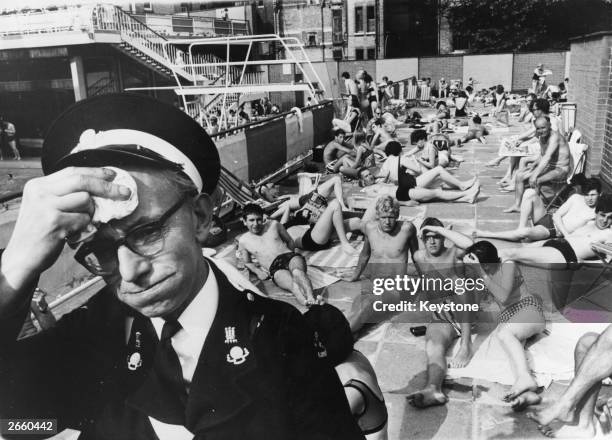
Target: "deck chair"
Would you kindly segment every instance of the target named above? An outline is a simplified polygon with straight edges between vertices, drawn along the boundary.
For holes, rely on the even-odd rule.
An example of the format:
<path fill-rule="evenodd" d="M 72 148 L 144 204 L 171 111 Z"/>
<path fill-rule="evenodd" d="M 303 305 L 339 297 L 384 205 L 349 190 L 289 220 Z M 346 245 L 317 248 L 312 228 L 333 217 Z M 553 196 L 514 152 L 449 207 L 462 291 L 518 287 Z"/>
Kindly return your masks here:
<path fill-rule="evenodd" d="M 575 129 L 570 138 L 569 146 L 574 166 L 573 170 L 569 173 L 566 181 L 556 182 L 551 182 L 551 186 L 555 191 L 552 197 L 547 198 L 543 197 L 543 200 L 550 200 L 546 205 L 546 210 L 549 211 L 555 210 L 565 202 L 573 192 L 576 184 L 575 176 L 583 173 L 586 162 L 586 154 L 588 149 L 588 145 L 580 143 L 581 137 L 581 133 Z M 541 195 L 544 195 L 540 187 Z"/>
<path fill-rule="evenodd" d="M 266 213 L 275 210 L 279 205 L 285 201 L 288 197 L 284 197 L 272 202 L 265 200 L 256 188 L 244 182 L 224 167 L 221 166 L 219 181 L 218 186 L 222 191 L 224 200 L 220 203 L 222 205 L 227 202 L 228 197 L 241 208 L 250 203 L 254 203 L 260 205 Z M 227 215 L 235 210 L 233 209 L 225 214 Z"/>
<path fill-rule="evenodd" d="M 418 101 L 417 97 L 419 89 L 417 85 L 408 84 L 406 87 L 406 95 L 405 97 L 406 103 L 415 106 L 417 105 Z"/>
<path fill-rule="evenodd" d="M 420 88 L 420 94 L 419 101 L 421 104 L 425 104 L 430 105 L 431 88 L 430 86 L 422 85 Z"/>

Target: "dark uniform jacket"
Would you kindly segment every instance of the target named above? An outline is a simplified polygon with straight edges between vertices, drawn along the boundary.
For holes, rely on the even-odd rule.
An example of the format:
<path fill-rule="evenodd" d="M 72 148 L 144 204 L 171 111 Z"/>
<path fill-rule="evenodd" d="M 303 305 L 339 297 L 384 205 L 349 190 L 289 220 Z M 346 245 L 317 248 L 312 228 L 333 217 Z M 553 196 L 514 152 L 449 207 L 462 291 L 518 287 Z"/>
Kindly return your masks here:
<path fill-rule="evenodd" d="M 312 334 L 307 331 L 301 314 L 292 306 L 235 289 L 219 269 L 210 264 L 217 279 L 219 290 L 218 309 L 200 356 L 190 388 L 185 411 L 185 425 L 198 439 L 217 440 L 277 439 L 332 440 L 364 438 L 350 413 L 343 389 L 335 372 L 325 361 L 317 358 Z M 147 415 L 151 406 L 164 405 L 173 398 L 164 394 L 151 369 L 151 357 L 143 346 L 142 366 L 133 371 L 127 367 L 133 347 L 126 343 L 125 319 L 129 311 L 107 289 L 103 289 L 88 304 L 63 317 L 55 328 L 28 339 L 0 347 L 0 418 L 55 418 L 61 429 L 68 427 L 82 431 L 81 438 L 92 439 L 133 440 L 157 438 Z M 227 344 L 226 327 L 235 327 L 234 343 Z M 243 362 L 235 354 L 248 353 Z M 229 352 L 234 345 L 241 349 Z"/>

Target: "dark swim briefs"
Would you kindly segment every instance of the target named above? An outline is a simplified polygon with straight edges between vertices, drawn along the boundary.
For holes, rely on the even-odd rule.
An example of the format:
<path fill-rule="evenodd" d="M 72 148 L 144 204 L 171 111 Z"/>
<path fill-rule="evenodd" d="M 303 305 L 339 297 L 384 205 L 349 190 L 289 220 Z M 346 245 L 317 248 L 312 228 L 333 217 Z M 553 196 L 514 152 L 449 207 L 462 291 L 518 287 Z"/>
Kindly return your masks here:
<path fill-rule="evenodd" d="M 408 173 L 406 167 L 400 165 L 398 172 L 398 187 L 396 191 L 396 199 L 399 201 L 409 201 L 410 199 L 409 191 L 417 186 L 417 182 L 415 176 Z"/>
<path fill-rule="evenodd" d="M 277 271 L 282 270 L 289 270 L 289 264 L 291 260 L 295 257 L 300 255 L 293 252 L 288 252 L 279 255 L 275 258 L 270 266 L 269 271 L 270 276 L 274 281 L 274 275 Z"/>
<path fill-rule="evenodd" d="M 553 221 L 552 215 L 550 214 L 546 214 L 536 222 L 535 221 L 534 226 L 542 226 L 546 228 L 549 232 L 550 235 L 549 238 L 556 238 L 557 236 L 557 231 Z"/>
<path fill-rule="evenodd" d="M 302 249 L 309 251 L 317 251 L 326 249 L 330 247 L 331 241 L 332 240 L 328 240 L 325 244 L 320 244 L 316 242 L 312 239 L 312 231 L 315 225 L 311 225 L 311 227 L 306 231 L 302 237 L 301 241 Z"/>
<path fill-rule="evenodd" d="M 559 251 L 563 256 L 567 263 L 576 263 L 578 259 L 573 249 L 567 240 L 563 238 L 554 238 L 546 241 L 543 245 L 543 247 L 550 247 L 555 249 Z"/>

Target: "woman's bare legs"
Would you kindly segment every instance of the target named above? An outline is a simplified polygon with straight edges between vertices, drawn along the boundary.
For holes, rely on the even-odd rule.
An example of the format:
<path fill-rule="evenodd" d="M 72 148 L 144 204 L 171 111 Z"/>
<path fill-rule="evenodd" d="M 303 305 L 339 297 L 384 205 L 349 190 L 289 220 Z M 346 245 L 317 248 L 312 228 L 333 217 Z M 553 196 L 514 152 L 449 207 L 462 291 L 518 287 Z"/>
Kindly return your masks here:
<path fill-rule="evenodd" d="M 460 181 L 441 166 L 438 166 L 423 173 L 416 178 L 417 185 L 422 188 L 429 188 L 438 179 L 442 180 L 445 183 L 459 189 L 459 190 L 464 191 L 473 186 L 477 179 L 477 177 L 464 182 Z"/>

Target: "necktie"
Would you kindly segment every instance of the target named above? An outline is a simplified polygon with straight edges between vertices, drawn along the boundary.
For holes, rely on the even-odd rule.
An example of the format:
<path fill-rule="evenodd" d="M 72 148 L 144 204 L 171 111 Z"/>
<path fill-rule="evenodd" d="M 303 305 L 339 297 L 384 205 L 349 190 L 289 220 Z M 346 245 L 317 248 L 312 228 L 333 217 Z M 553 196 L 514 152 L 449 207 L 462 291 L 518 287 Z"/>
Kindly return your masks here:
<path fill-rule="evenodd" d="M 184 425 L 184 410 L 187 399 L 187 394 L 182 374 L 182 371 L 179 359 L 171 344 L 171 338 L 181 329 L 181 325 L 176 321 L 166 321 L 163 326 L 160 341 L 157 350 L 154 366 L 162 386 L 166 390 L 166 394 L 171 401 L 167 403 L 175 409 L 169 412 L 166 420 L 161 420 L 169 423 Z"/>

